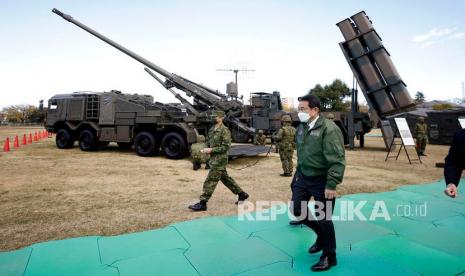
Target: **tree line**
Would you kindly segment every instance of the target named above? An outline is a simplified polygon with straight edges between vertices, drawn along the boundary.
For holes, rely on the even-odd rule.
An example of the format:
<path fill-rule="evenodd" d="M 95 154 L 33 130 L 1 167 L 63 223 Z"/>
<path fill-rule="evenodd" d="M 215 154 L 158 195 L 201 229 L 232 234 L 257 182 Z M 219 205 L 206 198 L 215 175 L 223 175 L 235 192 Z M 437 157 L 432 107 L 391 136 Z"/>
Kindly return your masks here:
<path fill-rule="evenodd" d="M 43 101 L 41 101 L 39 106 L 29 105 L 11 105 L 3 108 L 1 112 L 3 116 L 2 121 L 12 123 L 42 123 L 45 118 L 45 110 L 43 106 Z"/>

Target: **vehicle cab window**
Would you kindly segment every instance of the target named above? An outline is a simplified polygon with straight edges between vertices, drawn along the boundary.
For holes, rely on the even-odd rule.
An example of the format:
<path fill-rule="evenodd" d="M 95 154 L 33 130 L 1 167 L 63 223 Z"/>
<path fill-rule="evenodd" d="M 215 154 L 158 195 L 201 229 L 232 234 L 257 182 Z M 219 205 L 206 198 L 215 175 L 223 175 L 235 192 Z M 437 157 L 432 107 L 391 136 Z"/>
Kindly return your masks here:
<path fill-rule="evenodd" d="M 49 100 L 48 104 L 48 108 L 49 112 L 56 112 L 58 105 L 57 101 L 55 100 Z"/>

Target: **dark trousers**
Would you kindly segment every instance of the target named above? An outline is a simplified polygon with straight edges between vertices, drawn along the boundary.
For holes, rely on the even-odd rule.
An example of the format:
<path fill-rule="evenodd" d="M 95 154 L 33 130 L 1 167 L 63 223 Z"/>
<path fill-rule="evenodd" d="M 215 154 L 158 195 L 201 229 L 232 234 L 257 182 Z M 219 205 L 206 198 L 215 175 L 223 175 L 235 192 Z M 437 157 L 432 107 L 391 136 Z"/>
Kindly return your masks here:
<path fill-rule="evenodd" d="M 295 174 L 291 185 L 292 193 L 292 211 L 295 217 L 299 218 L 303 212 L 301 208 L 306 208 L 306 216 L 302 217 L 303 223 L 313 230 L 317 236 L 316 242 L 323 248 L 323 254 L 333 253 L 336 249 L 336 242 L 334 226 L 331 217 L 332 213 L 334 209 L 335 199 L 326 199 L 324 194 L 326 183 L 326 175 L 314 176 L 304 176 L 298 169 Z M 312 196 L 315 201 L 315 208 L 320 208 L 321 213 L 325 214 L 324 217 L 314 217 L 311 213 L 307 206 Z M 331 211 L 327 210 L 330 206 Z"/>

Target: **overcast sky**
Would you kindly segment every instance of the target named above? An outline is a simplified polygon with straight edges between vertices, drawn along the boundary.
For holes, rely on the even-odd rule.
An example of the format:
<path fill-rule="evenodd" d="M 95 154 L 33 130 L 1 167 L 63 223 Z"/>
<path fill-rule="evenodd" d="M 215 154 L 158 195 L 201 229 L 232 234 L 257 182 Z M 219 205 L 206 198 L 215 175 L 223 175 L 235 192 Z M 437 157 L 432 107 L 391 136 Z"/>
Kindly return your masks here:
<path fill-rule="evenodd" d="M 159 102 L 177 102 L 174 98 L 148 75 L 141 64 L 61 18 L 51 12 L 52 7 L 59 9 L 148 59 L 169 71 L 225 92 L 226 83 L 234 79 L 233 73 L 215 71 L 220 68 L 248 68 L 256 71 L 239 74 L 239 91 L 247 99 L 250 92 L 263 91 L 267 92 L 280 91 L 283 96 L 297 97 L 305 93 L 317 83 L 328 83 L 337 77 L 352 85 L 352 74 L 338 45 L 342 38 L 336 23 L 362 10 L 368 13 L 412 96 L 417 91 L 424 92 L 428 100 L 462 97 L 461 84 L 465 79 L 465 1 L 288 1 L 101 1 L 18 1 L 0 0 L 0 108 L 12 104 L 37 104 L 40 98 L 46 100 L 54 94 L 78 91 L 106 91 L 114 89 L 129 93 L 152 94 Z"/>

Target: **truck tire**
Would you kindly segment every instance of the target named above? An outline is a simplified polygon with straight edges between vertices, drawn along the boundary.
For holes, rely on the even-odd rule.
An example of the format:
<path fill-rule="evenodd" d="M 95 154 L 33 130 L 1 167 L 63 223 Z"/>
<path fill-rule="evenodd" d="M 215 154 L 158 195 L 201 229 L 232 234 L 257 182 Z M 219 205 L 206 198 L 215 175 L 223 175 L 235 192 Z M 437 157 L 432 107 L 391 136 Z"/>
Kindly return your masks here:
<path fill-rule="evenodd" d="M 146 157 L 155 155 L 158 152 L 159 148 L 158 144 L 155 138 L 150 132 L 142 131 L 135 136 L 134 141 L 134 151 L 140 156 Z"/>
<path fill-rule="evenodd" d="M 99 144 L 94 132 L 88 129 L 85 129 L 80 132 L 79 139 L 79 146 L 82 151 L 94 151 L 98 149 Z"/>
<path fill-rule="evenodd" d="M 74 144 L 74 139 L 72 135 L 68 129 L 59 129 L 56 135 L 56 144 L 57 148 L 62 149 L 67 149 L 71 148 Z"/>
<path fill-rule="evenodd" d="M 176 132 L 168 132 L 163 138 L 161 144 L 164 153 L 167 158 L 172 159 L 180 159 L 186 156 L 186 154 L 188 151 L 188 147 L 187 143 L 183 137 L 182 136 L 182 135 Z"/>
<path fill-rule="evenodd" d="M 232 128 L 231 133 L 232 141 L 236 143 L 247 143 L 249 140 L 250 139 L 249 134 L 240 131 L 240 130 Z"/>

